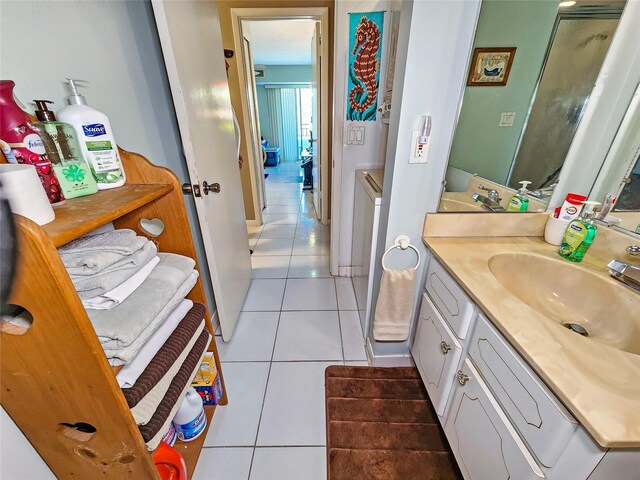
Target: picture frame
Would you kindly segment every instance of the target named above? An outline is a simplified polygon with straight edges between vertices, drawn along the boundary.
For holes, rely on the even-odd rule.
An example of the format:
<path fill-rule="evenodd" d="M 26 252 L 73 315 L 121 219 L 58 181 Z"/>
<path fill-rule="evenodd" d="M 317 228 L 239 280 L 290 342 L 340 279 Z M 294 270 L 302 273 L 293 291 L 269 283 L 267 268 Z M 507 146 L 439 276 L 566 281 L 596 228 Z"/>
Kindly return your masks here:
<path fill-rule="evenodd" d="M 516 52 L 516 47 L 496 47 L 494 48 L 475 48 L 470 65 L 467 86 L 506 86 Z"/>

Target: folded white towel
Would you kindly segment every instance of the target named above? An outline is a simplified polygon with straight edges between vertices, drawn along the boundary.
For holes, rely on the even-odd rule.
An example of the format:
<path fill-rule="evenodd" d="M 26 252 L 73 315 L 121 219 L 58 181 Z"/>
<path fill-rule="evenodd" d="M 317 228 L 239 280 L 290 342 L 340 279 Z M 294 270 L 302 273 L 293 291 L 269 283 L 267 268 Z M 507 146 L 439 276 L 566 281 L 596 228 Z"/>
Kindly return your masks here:
<path fill-rule="evenodd" d="M 115 307 L 125 300 L 147 279 L 155 267 L 160 262 L 160 257 L 156 256 L 137 272 L 115 288 L 101 295 L 81 300 L 86 309 L 101 310 L 107 310 Z"/>
<path fill-rule="evenodd" d="M 402 341 L 408 338 L 411 323 L 415 293 L 415 270 L 410 268 L 405 270 L 388 270 L 383 272 L 376 306 L 373 330 L 374 339 L 380 341 Z"/>
<path fill-rule="evenodd" d="M 124 366 L 117 375 L 117 379 L 121 388 L 127 388 L 132 387 L 157 353 L 193 306 L 193 302 L 185 298 L 171 313 L 158 329 L 149 339 L 131 361 Z"/>

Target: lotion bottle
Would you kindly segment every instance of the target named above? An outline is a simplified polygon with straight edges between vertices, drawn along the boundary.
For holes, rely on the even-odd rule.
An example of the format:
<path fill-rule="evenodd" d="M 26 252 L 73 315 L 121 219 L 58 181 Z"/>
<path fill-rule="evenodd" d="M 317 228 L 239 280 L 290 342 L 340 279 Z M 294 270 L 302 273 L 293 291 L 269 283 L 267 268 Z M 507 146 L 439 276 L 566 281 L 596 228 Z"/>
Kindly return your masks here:
<path fill-rule="evenodd" d="M 593 221 L 596 214 L 594 210 L 596 206 L 600 205 L 600 202 L 584 201 L 582 211 L 578 217 L 569 223 L 564 235 L 558 254 L 569 261 L 576 262 L 581 262 L 588 249 L 592 243 L 597 233 L 597 227 Z"/>
<path fill-rule="evenodd" d="M 50 160 L 65 197 L 69 199 L 92 194 L 98 191 L 96 183 L 83 157 L 81 148 L 78 142 L 75 129 L 69 124 L 57 121 L 53 112 L 48 109 L 47 103 L 54 103 L 47 100 L 34 100 L 37 107 L 35 112 L 39 122 L 33 124 L 43 141 L 45 149 Z"/>
<path fill-rule="evenodd" d="M 520 181 L 521 187 L 517 192 L 511 199 L 507 208 L 507 212 L 526 212 L 528 208 L 529 200 L 527 196 L 528 193 L 527 186 L 532 182 L 528 181 Z"/>
<path fill-rule="evenodd" d="M 101 112 L 87 105 L 85 97 L 78 93 L 76 84 L 79 80 L 67 79 L 71 93 L 69 97 L 69 105 L 62 108 L 56 113 L 58 119 L 62 122 L 71 124 L 76 131 L 82 150 L 83 155 L 87 162 L 97 183 L 99 190 L 114 188 L 125 184 L 126 178 L 111 127 L 107 116 Z"/>

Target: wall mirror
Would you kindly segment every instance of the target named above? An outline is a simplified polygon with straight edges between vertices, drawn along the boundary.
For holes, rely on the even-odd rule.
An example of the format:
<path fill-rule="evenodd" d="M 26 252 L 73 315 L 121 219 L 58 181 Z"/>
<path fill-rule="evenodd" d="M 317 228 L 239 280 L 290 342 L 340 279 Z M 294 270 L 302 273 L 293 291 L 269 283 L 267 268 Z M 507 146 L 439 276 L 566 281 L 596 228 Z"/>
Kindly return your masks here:
<path fill-rule="evenodd" d="M 624 1 L 588 0 L 567 1 L 513 0 L 484 0 L 477 25 L 467 83 L 450 154 L 439 210 L 443 212 L 458 212 L 509 211 L 510 200 L 519 188 L 522 181 L 530 182 L 526 196 L 526 211 L 533 212 L 546 210 L 570 146 L 624 8 Z"/>
<path fill-rule="evenodd" d="M 589 195 L 589 200 L 597 201 L 607 204 L 607 197 L 614 201 L 612 209 L 604 219 L 607 224 L 627 232 L 640 233 L 640 86 L 638 86 L 607 155 L 594 185 Z"/>

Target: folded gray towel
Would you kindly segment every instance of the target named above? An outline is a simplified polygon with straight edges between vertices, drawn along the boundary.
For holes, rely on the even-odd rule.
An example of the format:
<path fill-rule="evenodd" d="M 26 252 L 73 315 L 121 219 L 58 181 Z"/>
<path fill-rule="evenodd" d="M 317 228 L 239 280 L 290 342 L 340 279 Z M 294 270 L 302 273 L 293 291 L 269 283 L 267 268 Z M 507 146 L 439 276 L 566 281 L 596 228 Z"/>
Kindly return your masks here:
<path fill-rule="evenodd" d="M 157 254 L 157 248 L 153 242 L 146 241 L 145 245 L 134 253 L 121 258 L 122 260 L 96 274 L 89 276 L 70 275 L 72 281 L 81 299 L 89 299 L 105 293 L 112 290 L 133 276 L 152 260 Z"/>
<path fill-rule="evenodd" d="M 187 278 L 159 314 L 154 317 L 147 327 L 129 344 L 123 347 L 113 348 L 107 348 L 114 344 L 112 340 L 106 344 L 102 342 L 104 338 L 100 338 L 101 344 L 111 365 L 115 366 L 127 364 L 133 359 L 155 332 L 159 329 L 162 324 L 176 307 L 186 296 L 196 283 L 199 273 L 193 269 Z"/>
<path fill-rule="evenodd" d="M 59 248 L 58 251 L 63 262 L 69 273 L 75 275 L 91 275 L 99 272 L 119 261 L 124 257 L 132 254 L 143 247 L 148 241 L 145 237 L 138 236 L 131 229 L 121 229 L 99 234 L 81 237 Z"/>
<path fill-rule="evenodd" d="M 160 261 L 143 284 L 139 287 L 125 300 L 121 304 L 110 310 L 88 310 L 87 312 L 102 345 L 108 357 L 118 356 L 126 362 L 133 358 L 135 352 L 126 349 L 124 359 L 119 353 L 134 343 L 141 346 L 153 333 L 173 309 L 189 292 L 197 280 L 198 272 L 193 270 L 195 263 L 193 259 L 179 255 L 164 253 L 158 253 Z"/>

